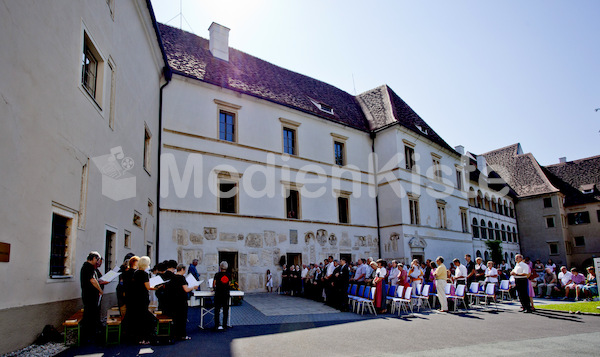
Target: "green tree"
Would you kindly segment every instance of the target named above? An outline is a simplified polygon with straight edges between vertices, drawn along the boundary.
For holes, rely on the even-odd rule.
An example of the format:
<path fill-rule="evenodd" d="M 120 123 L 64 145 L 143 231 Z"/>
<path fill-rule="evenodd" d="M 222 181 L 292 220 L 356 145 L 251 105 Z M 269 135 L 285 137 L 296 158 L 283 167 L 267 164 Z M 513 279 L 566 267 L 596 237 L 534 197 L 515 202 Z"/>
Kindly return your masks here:
<path fill-rule="evenodd" d="M 503 252 L 500 240 L 489 240 L 485 242 L 485 243 L 489 252 L 491 253 L 491 260 L 498 264 L 502 262 L 503 256 Z"/>

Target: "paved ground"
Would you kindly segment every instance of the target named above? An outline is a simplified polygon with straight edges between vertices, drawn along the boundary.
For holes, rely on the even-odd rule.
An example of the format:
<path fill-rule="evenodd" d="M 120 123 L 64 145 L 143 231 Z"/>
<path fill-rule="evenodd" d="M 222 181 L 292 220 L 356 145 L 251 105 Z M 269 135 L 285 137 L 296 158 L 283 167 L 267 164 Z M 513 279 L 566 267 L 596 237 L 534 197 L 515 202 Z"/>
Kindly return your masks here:
<path fill-rule="evenodd" d="M 300 298 L 270 294 L 246 295 L 243 305 L 232 308 L 232 322 L 235 327 L 225 332 L 198 329 L 199 308 L 190 309 L 188 331 L 193 340 L 166 346 L 151 346 L 149 350 L 141 350 L 139 346 L 124 345 L 113 347 L 102 347 L 90 346 L 69 349 L 58 356 L 135 356 L 145 352 L 150 356 L 288 356 L 363 356 L 367 355 L 388 356 L 424 356 L 435 355 L 492 356 L 520 355 L 567 356 L 598 356 L 600 349 L 600 316 L 573 315 L 541 310 L 533 314 L 518 313 L 518 303 L 501 304 L 498 310 L 471 310 L 467 313 L 450 314 L 425 311 L 410 317 L 358 315 L 351 313 L 339 313 L 321 304 Z M 550 303 L 541 299 L 537 304 Z"/>

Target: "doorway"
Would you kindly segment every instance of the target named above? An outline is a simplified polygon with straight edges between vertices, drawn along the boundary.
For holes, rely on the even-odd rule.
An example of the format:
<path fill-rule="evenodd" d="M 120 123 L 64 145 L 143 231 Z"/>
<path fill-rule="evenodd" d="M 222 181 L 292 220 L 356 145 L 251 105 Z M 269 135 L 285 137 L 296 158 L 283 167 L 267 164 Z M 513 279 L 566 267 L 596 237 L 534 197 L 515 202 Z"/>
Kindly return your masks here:
<path fill-rule="evenodd" d="M 417 259 L 419 262 L 420 263 L 424 262 L 424 255 L 422 254 L 412 254 L 412 260 Z"/>
<path fill-rule="evenodd" d="M 218 262 L 220 265 L 220 262 L 225 261 L 228 263 L 228 268 L 227 272 L 229 272 L 233 280 L 237 282 L 238 281 L 238 252 L 233 252 L 219 251 L 219 258 Z"/>
<path fill-rule="evenodd" d="M 340 253 L 340 260 L 343 259 L 345 259 L 348 264 L 351 263 L 352 263 L 352 255 L 347 253 Z"/>
<path fill-rule="evenodd" d="M 287 253 L 286 256 L 287 265 L 294 265 L 301 266 L 302 262 L 301 255 L 300 253 Z"/>

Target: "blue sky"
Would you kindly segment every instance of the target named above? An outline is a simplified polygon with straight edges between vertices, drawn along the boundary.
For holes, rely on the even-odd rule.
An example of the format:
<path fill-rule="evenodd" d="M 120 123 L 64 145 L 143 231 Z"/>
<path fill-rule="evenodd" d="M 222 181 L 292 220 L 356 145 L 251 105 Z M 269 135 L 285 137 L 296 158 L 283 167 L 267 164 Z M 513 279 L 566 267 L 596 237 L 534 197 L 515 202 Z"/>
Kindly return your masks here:
<path fill-rule="evenodd" d="M 208 39 L 208 27 L 214 21 L 230 28 L 230 46 L 285 68 L 325 81 L 352 94 L 362 92 L 386 83 L 452 146 L 463 145 L 468 150 L 478 154 L 520 142 L 525 152 L 532 152 L 542 165 L 557 163 L 560 156 L 572 160 L 600 154 L 600 111 L 595 111 L 600 105 L 600 1 L 507 0 L 503 1 L 365 1 L 284 0 L 219 1 L 181 0 L 183 13 L 182 28 Z M 152 0 L 157 21 L 180 27 L 180 0 Z"/>

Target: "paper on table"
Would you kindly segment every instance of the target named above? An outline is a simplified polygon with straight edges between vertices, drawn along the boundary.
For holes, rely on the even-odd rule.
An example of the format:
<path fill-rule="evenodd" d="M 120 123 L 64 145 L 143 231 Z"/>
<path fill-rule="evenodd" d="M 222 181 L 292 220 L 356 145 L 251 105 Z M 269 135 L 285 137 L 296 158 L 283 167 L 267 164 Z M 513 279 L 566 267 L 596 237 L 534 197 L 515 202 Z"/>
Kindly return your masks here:
<path fill-rule="evenodd" d="M 156 275 L 158 276 L 149 279 L 150 286 L 153 287 L 154 287 L 161 284 L 165 283 L 165 282 L 160 275 Z"/>
<path fill-rule="evenodd" d="M 194 288 L 201 285 L 200 284 L 204 281 L 203 280 L 201 281 L 196 280 L 196 279 L 192 274 L 188 274 L 186 277 L 186 281 L 189 288 Z"/>
<path fill-rule="evenodd" d="M 121 274 L 113 270 L 110 271 L 101 277 L 100 278 L 99 280 L 110 282 L 112 281 Z"/>

